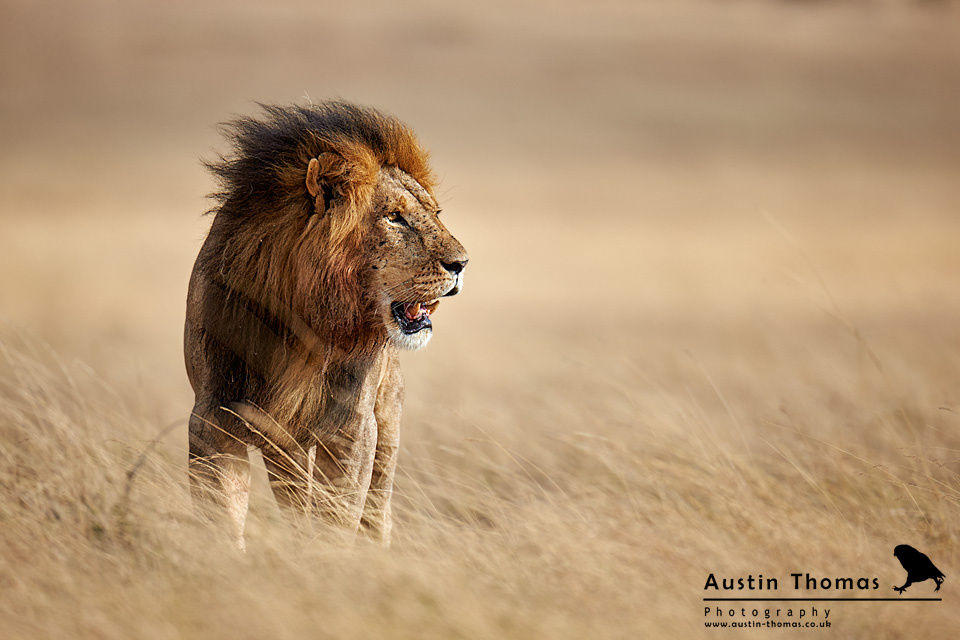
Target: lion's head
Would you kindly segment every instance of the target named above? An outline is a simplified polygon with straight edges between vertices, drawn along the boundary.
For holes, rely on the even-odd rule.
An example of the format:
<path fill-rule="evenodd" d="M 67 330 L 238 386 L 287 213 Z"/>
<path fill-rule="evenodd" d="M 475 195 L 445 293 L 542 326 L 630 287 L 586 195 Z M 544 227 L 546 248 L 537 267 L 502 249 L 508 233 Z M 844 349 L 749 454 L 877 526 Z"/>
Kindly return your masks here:
<path fill-rule="evenodd" d="M 229 289 L 265 308 L 302 341 L 331 345 L 361 354 L 389 342 L 401 348 L 416 349 L 425 345 L 433 334 L 430 316 L 442 297 L 459 293 L 468 254 L 442 223 L 426 154 L 410 130 L 399 121 L 376 110 L 341 102 L 329 102 L 303 107 L 265 106 L 265 118 L 242 118 L 225 126 L 234 147 L 234 154 L 209 165 L 222 182 L 212 235 L 220 239 L 211 253 L 211 268 Z"/>
<path fill-rule="evenodd" d="M 432 334 L 431 315 L 440 303 L 440 298 L 457 294 L 462 288 L 463 269 L 468 261 L 465 250 L 439 219 L 440 210 L 432 193 L 399 167 L 381 167 L 367 219 L 361 251 L 369 278 L 369 290 L 378 304 L 380 317 L 391 341 L 398 346 L 409 349 L 419 349 L 428 342 Z"/>

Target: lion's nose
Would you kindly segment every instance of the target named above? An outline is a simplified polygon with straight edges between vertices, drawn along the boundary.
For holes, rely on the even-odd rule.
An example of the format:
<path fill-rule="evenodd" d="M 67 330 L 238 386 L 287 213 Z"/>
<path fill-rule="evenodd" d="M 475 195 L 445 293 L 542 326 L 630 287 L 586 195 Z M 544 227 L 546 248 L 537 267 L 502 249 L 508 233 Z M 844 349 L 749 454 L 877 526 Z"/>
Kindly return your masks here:
<path fill-rule="evenodd" d="M 445 262 L 441 261 L 442 267 L 451 273 L 451 274 L 456 275 L 462 272 L 466 265 L 468 261 L 467 259 L 460 260 L 451 262 Z"/>

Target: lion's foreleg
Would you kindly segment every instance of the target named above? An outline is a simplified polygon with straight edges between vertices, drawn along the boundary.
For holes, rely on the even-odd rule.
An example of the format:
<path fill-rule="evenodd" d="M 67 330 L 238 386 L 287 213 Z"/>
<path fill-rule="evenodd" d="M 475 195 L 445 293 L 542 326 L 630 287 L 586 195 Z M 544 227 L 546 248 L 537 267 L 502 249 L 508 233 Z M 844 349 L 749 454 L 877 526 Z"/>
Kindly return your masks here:
<path fill-rule="evenodd" d="M 316 449 L 312 447 L 302 450 L 288 451 L 273 447 L 262 450 L 264 461 L 271 489 L 278 504 L 287 517 L 301 524 L 313 508 L 316 494 L 312 477 L 315 463 Z"/>
<path fill-rule="evenodd" d="M 371 415 L 354 425 L 322 440 L 317 446 L 316 463 L 313 478 L 315 513 L 323 519 L 344 529 L 351 537 L 358 531 L 373 473 L 376 448 L 376 424 Z"/>
<path fill-rule="evenodd" d="M 394 478 L 396 470 L 398 449 L 396 445 L 378 441 L 370 487 L 365 500 L 361 521 L 361 530 L 372 539 L 385 545 L 389 545 L 392 526 L 392 498 Z"/>
<path fill-rule="evenodd" d="M 388 368 L 378 390 L 374 413 L 377 425 L 376 451 L 369 490 L 366 495 L 361 522 L 361 528 L 366 535 L 382 544 L 389 545 L 392 526 L 392 496 L 399 449 L 399 436 L 403 386 L 398 362 L 394 359 L 388 364 Z"/>
<path fill-rule="evenodd" d="M 245 547 L 244 530 L 249 501 L 250 471 L 249 459 L 246 444 L 237 441 L 219 429 L 209 416 L 195 410 L 189 422 L 189 471 L 191 492 L 195 508 L 205 517 L 216 519 L 226 516 L 236 543 L 241 550 Z"/>

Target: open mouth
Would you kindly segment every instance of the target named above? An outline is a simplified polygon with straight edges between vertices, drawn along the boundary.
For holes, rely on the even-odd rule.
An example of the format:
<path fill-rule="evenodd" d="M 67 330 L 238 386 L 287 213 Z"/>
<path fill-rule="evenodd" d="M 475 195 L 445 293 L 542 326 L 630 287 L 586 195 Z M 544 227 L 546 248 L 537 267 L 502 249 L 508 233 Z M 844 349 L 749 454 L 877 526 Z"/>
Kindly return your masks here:
<path fill-rule="evenodd" d="M 393 302 L 390 307 L 393 315 L 402 333 L 410 335 L 433 327 L 430 316 L 439 305 L 439 299 L 427 303 L 415 302 Z"/>

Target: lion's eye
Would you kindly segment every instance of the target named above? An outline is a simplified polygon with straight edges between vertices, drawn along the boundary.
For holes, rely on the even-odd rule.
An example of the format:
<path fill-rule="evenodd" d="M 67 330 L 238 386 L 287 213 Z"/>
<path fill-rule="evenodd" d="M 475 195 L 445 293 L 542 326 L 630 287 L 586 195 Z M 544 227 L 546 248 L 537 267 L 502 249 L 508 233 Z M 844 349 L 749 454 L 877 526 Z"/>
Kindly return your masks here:
<path fill-rule="evenodd" d="M 410 228 L 411 225 L 407 221 L 400 212 L 395 211 L 387 214 L 388 221 L 394 224 L 405 227 Z"/>

